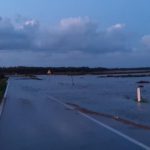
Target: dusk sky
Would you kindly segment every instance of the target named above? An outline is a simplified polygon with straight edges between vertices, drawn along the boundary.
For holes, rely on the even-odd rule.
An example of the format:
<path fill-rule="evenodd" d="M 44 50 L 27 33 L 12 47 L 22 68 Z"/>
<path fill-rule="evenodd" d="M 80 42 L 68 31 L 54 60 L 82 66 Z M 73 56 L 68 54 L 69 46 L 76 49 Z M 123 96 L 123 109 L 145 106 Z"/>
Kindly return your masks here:
<path fill-rule="evenodd" d="M 0 2 L 0 66 L 74 66 L 105 67 L 150 67 L 150 0 L 6 0 Z"/>

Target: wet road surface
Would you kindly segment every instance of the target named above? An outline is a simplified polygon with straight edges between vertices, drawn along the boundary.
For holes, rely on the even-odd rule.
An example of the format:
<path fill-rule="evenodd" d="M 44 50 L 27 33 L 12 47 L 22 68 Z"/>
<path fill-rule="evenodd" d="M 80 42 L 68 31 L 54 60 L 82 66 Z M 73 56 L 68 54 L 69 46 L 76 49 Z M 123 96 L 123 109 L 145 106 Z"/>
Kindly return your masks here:
<path fill-rule="evenodd" d="M 37 81 L 39 80 L 26 80 L 14 78 L 10 78 L 9 83 L 9 87 L 5 104 L 4 110 L 0 119 L 0 149 L 3 150 L 63 150 L 67 149 L 76 150 L 110 150 L 108 149 L 136 150 L 149 149 L 149 131 L 141 130 L 134 129 L 133 134 L 129 132 L 130 129 L 123 127 L 118 123 L 108 120 L 104 118 L 102 119 L 95 116 L 89 115 L 79 112 L 75 110 L 70 106 L 65 103 L 65 98 L 59 99 L 56 95 L 61 97 L 61 90 L 56 91 L 57 87 L 56 82 L 51 82 L 52 79 Z M 143 137 L 148 140 L 143 142 L 141 137 L 136 135 L 140 135 L 139 131 Z M 110 127 L 117 126 L 116 130 Z M 104 122 L 104 126 L 100 124 Z M 124 136 L 119 135 L 120 133 Z"/>

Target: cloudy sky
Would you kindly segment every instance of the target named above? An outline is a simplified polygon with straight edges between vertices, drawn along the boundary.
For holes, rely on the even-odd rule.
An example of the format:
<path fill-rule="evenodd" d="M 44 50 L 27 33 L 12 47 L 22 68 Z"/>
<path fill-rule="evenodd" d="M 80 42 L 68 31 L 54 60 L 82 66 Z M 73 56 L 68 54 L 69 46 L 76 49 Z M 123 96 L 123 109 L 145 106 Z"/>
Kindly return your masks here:
<path fill-rule="evenodd" d="M 23 66 L 21 65 L 30 66 L 83 66 L 96 67 L 100 66 L 105 67 L 150 67 L 150 1 L 148 0 L 72 0 L 6 0 L 0 3 L 0 66 Z"/>

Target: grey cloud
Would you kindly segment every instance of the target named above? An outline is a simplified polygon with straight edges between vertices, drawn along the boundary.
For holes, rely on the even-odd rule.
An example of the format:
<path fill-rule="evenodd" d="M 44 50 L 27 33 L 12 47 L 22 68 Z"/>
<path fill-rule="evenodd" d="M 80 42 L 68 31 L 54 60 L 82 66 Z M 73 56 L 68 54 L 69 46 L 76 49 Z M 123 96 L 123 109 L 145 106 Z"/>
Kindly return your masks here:
<path fill-rule="evenodd" d="M 45 39 L 41 44 L 41 48 L 45 47 L 45 49 L 49 49 L 49 50 L 57 52 L 68 51 L 75 51 L 75 50 L 88 52 L 95 53 L 105 53 L 117 51 L 128 51 L 131 49 L 129 44 L 131 40 L 124 30 L 123 27 L 125 26 L 121 24 L 118 24 L 109 30 L 100 31 L 100 30 L 98 26 L 99 25 L 87 18 L 82 18 L 78 17 L 80 18 L 74 18 L 62 20 L 60 22 L 56 28 L 49 30 L 49 32 L 44 36 L 47 37 L 43 39 Z M 39 41 L 41 40 L 40 38 Z"/>
<path fill-rule="evenodd" d="M 91 53 L 110 53 L 118 51 L 124 52 L 125 51 L 129 51 L 131 48 L 129 42 L 131 40 L 124 30 L 125 26 L 124 24 L 118 24 L 114 25 L 103 31 L 100 30 L 98 24 L 92 21 L 87 17 L 82 18 L 78 17 L 75 18 L 62 19 L 57 25 L 52 28 L 48 28 L 44 29 L 41 27 L 39 22 L 33 19 L 24 19 L 21 21 L 16 21 L 4 18 L 0 18 L 0 50 L 37 50 L 53 52 L 58 53 L 72 51 L 79 51 Z"/>
<path fill-rule="evenodd" d="M 37 24 L 34 24 L 34 20 L 33 22 L 32 20 L 24 22 L 24 24 L 16 25 L 12 23 L 14 22 L 9 19 L 3 18 L 1 18 L 0 23 L 0 50 L 11 50 L 26 49 L 30 49 L 34 48 L 33 42 L 35 37 L 35 33 L 38 31 L 37 26 Z M 36 32 L 35 30 L 36 28 Z"/>

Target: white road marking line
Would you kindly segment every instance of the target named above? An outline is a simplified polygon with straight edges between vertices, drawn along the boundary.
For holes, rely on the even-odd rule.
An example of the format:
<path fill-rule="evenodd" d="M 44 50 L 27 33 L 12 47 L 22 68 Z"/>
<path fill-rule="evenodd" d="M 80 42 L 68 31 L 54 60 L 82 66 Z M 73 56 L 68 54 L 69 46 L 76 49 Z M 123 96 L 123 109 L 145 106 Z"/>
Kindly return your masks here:
<path fill-rule="evenodd" d="M 4 94 L 4 98 L 6 98 L 8 92 L 9 82 L 9 78 L 7 81 L 7 86 Z"/>
<path fill-rule="evenodd" d="M 98 124 L 98 125 L 102 126 L 112 132 L 118 135 L 131 142 L 147 150 L 150 150 L 150 147 L 132 138 L 127 135 L 126 135 L 123 133 L 105 124 L 99 121 L 92 117 L 81 112 L 79 112 L 80 114 L 92 121 Z"/>
<path fill-rule="evenodd" d="M 134 144 L 146 150 L 150 150 L 150 147 L 140 142 L 125 134 L 109 126 L 105 124 L 100 121 L 96 120 L 96 119 L 86 114 L 79 111 L 77 111 L 78 113 L 90 120 L 96 123 L 96 124 L 101 126 L 114 133 L 129 141 Z M 66 107 L 67 108 L 74 110 L 74 108 L 62 102 L 58 99 L 54 97 L 50 96 L 48 96 L 48 98 Z"/>
<path fill-rule="evenodd" d="M 60 104 L 70 109 L 74 109 L 74 108 L 62 102 L 56 98 L 51 96 L 48 96 L 48 98 L 49 98 L 54 101 L 55 101 Z"/>
<path fill-rule="evenodd" d="M 9 84 L 9 78 L 7 81 L 7 85 L 3 98 L 2 102 L 0 106 L 0 118 L 1 116 L 3 111 L 5 100 L 5 99 L 7 95 Z"/>

